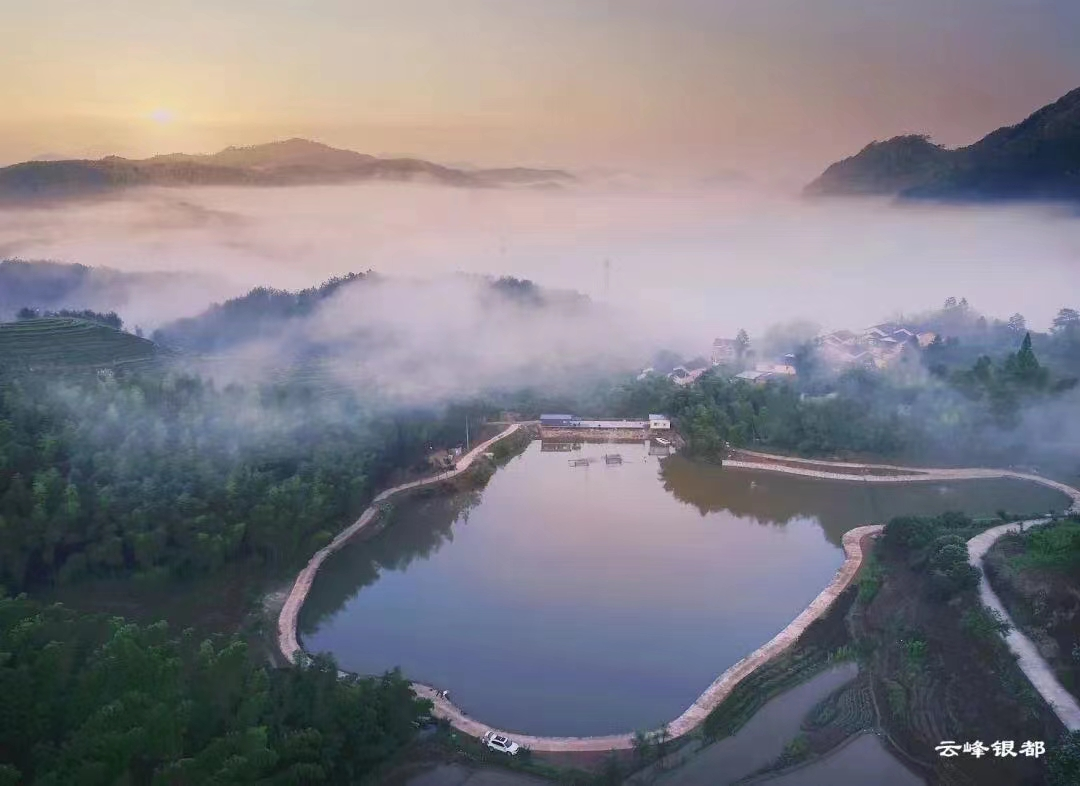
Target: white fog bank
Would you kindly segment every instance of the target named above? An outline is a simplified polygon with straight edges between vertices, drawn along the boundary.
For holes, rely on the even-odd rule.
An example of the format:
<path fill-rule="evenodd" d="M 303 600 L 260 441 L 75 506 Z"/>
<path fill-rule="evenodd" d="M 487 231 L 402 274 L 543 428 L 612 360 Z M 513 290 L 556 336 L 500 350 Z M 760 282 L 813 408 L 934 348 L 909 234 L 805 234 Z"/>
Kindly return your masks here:
<path fill-rule="evenodd" d="M 1058 309 L 1080 298 L 1080 219 L 1050 208 L 961 208 L 846 201 L 817 203 L 747 191 L 616 193 L 584 189 L 557 191 L 469 190 L 408 185 L 367 185 L 301 188 L 154 190 L 129 198 L 31 211 L 0 211 L 0 256 L 53 259 L 131 271 L 192 271 L 219 281 L 212 290 L 149 293 L 122 313 L 126 321 L 151 327 L 257 285 L 299 289 L 348 271 L 375 270 L 385 275 L 428 276 L 457 271 L 526 277 L 544 286 L 577 290 L 632 314 L 641 331 L 678 341 L 686 351 L 704 352 L 714 336 L 731 336 L 741 327 L 758 334 L 771 324 L 805 318 L 827 327 L 861 327 L 889 316 L 938 306 L 948 296 L 965 297 L 983 313 L 1006 318 L 1018 310 L 1033 328 L 1045 329 Z"/>

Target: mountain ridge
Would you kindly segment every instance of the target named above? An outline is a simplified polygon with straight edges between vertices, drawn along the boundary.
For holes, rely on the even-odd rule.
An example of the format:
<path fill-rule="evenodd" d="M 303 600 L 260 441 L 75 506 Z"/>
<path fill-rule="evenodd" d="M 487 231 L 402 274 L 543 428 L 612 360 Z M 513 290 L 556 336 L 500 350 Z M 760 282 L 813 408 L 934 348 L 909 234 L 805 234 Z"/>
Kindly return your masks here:
<path fill-rule="evenodd" d="M 870 143 L 855 155 L 832 164 L 803 190 L 807 196 L 891 196 L 903 199 L 926 199 L 948 201 L 1016 200 L 1080 200 L 1080 87 L 1039 109 L 1015 125 L 998 128 L 972 144 L 951 150 L 933 143 L 927 135 L 910 134 Z"/>
<path fill-rule="evenodd" d="M 166 153 L 139 160 L 110 155 L 100 159 L 31 160 L 0 168 L 0 202 L 44 201 L 102 196 L 141 186 L 189 187 L 196 186 L 299 186 L 371 181 L 426 182 L 465 188 L 518 187 L 556 187 L 575 181 L 574 176 L 564 170 L 520 167 L 462 170 L 415 158 L 380 158 L 302 138 L 293 138 L 251 146 L 226 148 L 211 154 Z"/>

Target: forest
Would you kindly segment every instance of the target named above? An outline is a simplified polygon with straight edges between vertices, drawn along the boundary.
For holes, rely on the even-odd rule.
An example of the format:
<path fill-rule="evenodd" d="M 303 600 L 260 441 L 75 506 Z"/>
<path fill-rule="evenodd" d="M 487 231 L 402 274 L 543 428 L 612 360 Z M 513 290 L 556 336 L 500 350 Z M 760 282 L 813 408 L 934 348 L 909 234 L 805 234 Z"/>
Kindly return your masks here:
<path fill-rule="evenodd" d="M 391 472 L 424 461 L 428 447 L 461 443 L 466 414 L 478 422 L 491 412 L 479 405 L 432 411 L 371 412 L 351 396 L 328 400 L 298 382 L 253 388 L 234 385 L 219 387 L 200 377 L 157 368 L 138 371 L 64 375 L 61 379 L 12 373 L 0 378 L 0 578 L 9 592 L 91 577 L 128 575 L 162 581 L 205 575 L 238 560 L 280 571 L 305 559 L 360 512 Z"/>
<path fill-rule="evenodd" d="M 408 682 L 395 671 L 378 678 L 340 678 L 333 660 L 321 656 L 300 667 L 278 670 L 254 663 L 242 641 L 200 639 L 190 630 L 173 637 L 164 623 L 142 626 L 116 618 L 79 614 L 59 605 L 43 606 L 24 597 L 0 597 L 0 689 L 4 693 L 0 722 L 0 784 L 108 786 L 112 784 L 190 786 L 217 784 L 360 784 L 414 737 L 417 721 L 429 712 L 429 702 L 416 698 Z"/>

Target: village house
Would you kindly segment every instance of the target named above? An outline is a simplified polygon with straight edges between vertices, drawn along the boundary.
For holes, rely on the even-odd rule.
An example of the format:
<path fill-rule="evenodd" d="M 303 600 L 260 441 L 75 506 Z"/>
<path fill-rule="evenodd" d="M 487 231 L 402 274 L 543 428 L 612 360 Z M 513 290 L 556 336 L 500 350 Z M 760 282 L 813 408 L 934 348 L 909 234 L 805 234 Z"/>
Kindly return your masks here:
<path fill-rule="evenodd" d="M 670 418 L 666 415 L 660 414 L 649 414 L 649 428 L 651 431 L 662 430 L 669 430 L 671 426 Z"/>
<path fill-rule="evenodd" d="M 739 357 L 739 345 L 737 341 L 733 339 L 716 338 L 713 343 L 711 359 L 714 365 L 718 365 L 725 364 L 729 365 L 737 362 Z"/>
<path fill-rule="evenodd" d="M 772 361 L 756 363 L 754 371 L 765 372 L 782 377 L 793 377 L 798 374 L 794 365 L 794 354 L 788 354 Z"/>
<path fill-rule="evenodd" d="M 818 340 L 822 358 L 827 362 L 836 366 L 862 365 L 868 367 L 885 368 L 895 362 L 908 347 L 923 346 L 923 337 L 927 334 L 919 334 L 911 328 L 895 323 L 884 323 L 872 326 L 857 334 L 847 330 L 841 330 L 820 336 Z M 932 334 L 927 343 L 932 340 Z"/>
<path fill-rule="evenodd" d="M 672 380 L 676 385 L 685 386 L 691 384 L 699 378 L 707 369 L 706 367 L 690 370 L 682 366 L 677 366 L 672 372 L 668 374 L 668 378 Z"/>
<path fill-rule="evenodd" d="M 775 378 L 776 375 L 768 371 L 763 371 L 756 370 L 752 371 L 745 371 L 736 375 L 735 378 L 755 384 L 762 385 Z"/>

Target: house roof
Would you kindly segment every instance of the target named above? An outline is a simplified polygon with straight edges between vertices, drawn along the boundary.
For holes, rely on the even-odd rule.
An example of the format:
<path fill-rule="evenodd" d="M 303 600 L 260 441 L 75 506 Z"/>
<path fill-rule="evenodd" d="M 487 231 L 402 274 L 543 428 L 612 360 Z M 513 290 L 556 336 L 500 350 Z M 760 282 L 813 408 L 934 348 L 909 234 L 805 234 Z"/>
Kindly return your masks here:
<path fill-rule="evenodd" d="M 567 414 L 541 414 L 540 417 L 541 420 L 549 419 L 568 420 L 572 420 L 574 416 Z"/>
<path fill-rule="evenodd" d="M 736 375 L 736 378 L 751 381 L 755 381 L 761 378 L 770 376 L 772 372 L 762 371 L 745 371 Z"/>
<path fill-rule="evenodd" d="M 713 348 L 722 347 L 738 347 L 738 342 L 734 339 L 716 338 L 713 343 Z"/>
<path fill-rule="evenodd" d="M 649 421 L 656 420 L 668 420 L 670 419 L 667 415 L 659 414 L 649 414 Z"/>

